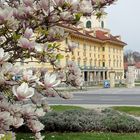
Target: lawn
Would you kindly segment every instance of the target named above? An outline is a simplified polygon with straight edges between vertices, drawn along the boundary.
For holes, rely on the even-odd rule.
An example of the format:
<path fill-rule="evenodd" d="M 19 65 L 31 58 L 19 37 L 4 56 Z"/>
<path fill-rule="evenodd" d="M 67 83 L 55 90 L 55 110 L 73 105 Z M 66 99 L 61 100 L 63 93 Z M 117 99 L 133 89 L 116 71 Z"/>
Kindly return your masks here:
<path fill-rule="evenodd" d="M 94 133 L 88 132 L 90 133 L 54 133 L 46 134 L 46 138 L 43 140 L 140 140 L 140 134 L 125 134 L 109 133 Z M 34 140 L 30 134 L 18 134 L 17 136 L 17 140 Z"/>
<path fill-rule="evenodd" d="M 139 116 L 140 116 L 140 107 L 124 106 L 118 106 L 114 107 L 111 107 L 115 110 L 116 110 L 127 113 L 132 115 Z"/>
<path fill-rule="evenodd" d="M 60 111 L 73 110 L 84 110 L 86 108 L 76 106 L 72 106 L 58 105 L 55 105 L 51 106 L 51 109 L 54 111 L 60 112 Z"/>

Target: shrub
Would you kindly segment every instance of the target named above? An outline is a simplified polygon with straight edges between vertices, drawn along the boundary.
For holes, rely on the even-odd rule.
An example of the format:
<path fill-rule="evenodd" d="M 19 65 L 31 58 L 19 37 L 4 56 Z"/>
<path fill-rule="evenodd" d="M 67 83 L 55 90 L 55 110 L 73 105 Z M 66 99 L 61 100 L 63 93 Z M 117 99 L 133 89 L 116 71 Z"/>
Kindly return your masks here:
<path fill-rule="evenodd" d="M 61 112 L 50 112 L 46 114 L 43 118 L 41 118 L 42 123 L 45 125 L 45 130 L 48 131 L 56 131 L 60 132 L 69 131 L 75 132 L 98 131 L 104 131 L 123 132 L 139 132 L 140 130 L 140 122 L 134 118 L 127 115 L 111 109 L 106 109 L 101 112 L 99 112 L 92 110 L 72 110 Z"/>

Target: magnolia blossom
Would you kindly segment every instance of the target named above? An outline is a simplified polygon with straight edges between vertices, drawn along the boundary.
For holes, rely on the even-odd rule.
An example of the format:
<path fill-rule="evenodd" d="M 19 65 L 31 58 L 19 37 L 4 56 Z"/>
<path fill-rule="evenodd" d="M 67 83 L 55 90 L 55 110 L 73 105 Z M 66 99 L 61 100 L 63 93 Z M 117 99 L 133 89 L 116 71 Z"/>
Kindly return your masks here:
<path fill-rule="evenodd" d="M 13 12 L 11 8 L 7 7 L 3 8 L 5 9 L 0 8 L 0 24 L 4 23 L 4 22 L 9 20 L 9 18 L 10 20 L 13 14 Z"/>
<path fill-rule="evenodd" d="M 64 4 L 65 0 L 55 0 L 53 1 L 56 6 L 62 6 Z"/>
<path fill-rule="evenodd" d="M 62 93 L 58 93 L 58 94 L 61 98 L 68 99 L 72 98 L 73 96 L 73 94 L 68 92 L 60 92 Z"/>
<path fill-rule="evenodd" d="M 63 37 L 63 39 L 67 37 L 68 35 L 68 33 L 65 33 L 64 29 L 59 27 L 51 27 L 48 32 L 48 36 L 47 37 L 48 41 L 54 41 L 52 42 L 59 40 L 61 40 Z"/>
<path fill-rule="evenodd" d="M 31 70 L 24 70 L 23 73 L 23 78 L 22 76 L 23 80 L 28 81 L 34 81 L 38 80 L 38 77 L 35 75 L 33 75 L 33 71 Z"/>
<path fill-rule="evenodd" d="M 0 72 L 0 84 L 2 84 L 6 81 L 6 77 L 5 77 L 3 72 Z"/>
<path fill-rule="evenodd" d="M 22 37 L 24 38 L 20 38 L 19 41 L 19 45 L 20 47 L 29 49 L 34 48 L 34 42 L 32 41 L 27 40 L 29 39 Z"/>
<path fill-rule="evenodd" d="M 33 34 L 33 30 L 31 28 L 27 28 L 25 31 L 24 36 L 25 38 L 30 39 L 31 38 Z"/>
<path fill-rule="evenodd" d="M 0 133 L 2 133 L 9 130 L 10 128 L 9 129 L 10 125 L 12 125 L 12 122 L 13 118 L 9 112 L 5 111 L 1 112 L 0 113 Z"/>
<path fill-rule="evenodd" d="M 13 67 L 13 64 L 8 62 L 4 62 L 6 63 L 3 63 L 1 69 L 0 67 L 0 71 L 4 73 L 5 74 L 12 71 Z"/>
<path fill-rule="evenodd" d="M 40 0 L 40 4 L 39 2 L 41 8 L 47 11 L 48 10 L 50 5 L 50 1 L 48 0 Z"/>
<path fill-rule="evenodd" d="M 76 48 L 79 47 L 77 46 L 79 45 L 74 42 L 68 42 L 68 48 L 71 52 L 72 51 Z"/>
<path fill-rule="evenodd" d="M 42 108 L 38 108 L 35 110 L 35 114 L 39 117 L 41 117 L 45 115 L 45 113 L 43 109 Z"/>
<path fill-rule="evenodd" d="M 28 127 L 35 133 L 39 132 L 39 131 L 43 130 L 44 126 L 43 124 L 36 120 L 29 120 L 28 123 Z"/>
<path fill-rule="evenodd" d="M 68 20 L 73 19 L 73 17 L 71 13 L 72 12 L 67 11 L 63 11 L 65 12 L 60 13 L 60 17 L 64 20 Z"/>
<path fill-rule="evenodd" d="M 22 83 L 19 87 L 13 86 L 12 90 L 14 95 L 16 96 L 18 100 L 24 100 L 29 98 L 33 96 L 34 94 L 34 88 L 29 87 L 31 88 L 29 88 L 27 83 L 23 82 L 25 83 Z"/>
<path fill-rule="evenodd" d="M 74 86 L 82 86 L 83 82 L 81 75 L 81 72 L 79 68 L 74 62 L 70 61 L 68 61 L 67 66 L 68 70 L 67 75 L 67 82 L 73 85 Z"/>
<path fill-rule="evenodd" d="M 42 140 L 46 137 L 45 136 L 41 136 L 41 133 L 39 132 L 35 134 L 35 138 L 38 140 Z"/>
<path fill-rule="evenodd" d="M 4 52 L 4 49 L 2 48 L 0 48 L 0 63 L 2 63 L 6 61 L 10 58 L 10 56 L 8 52 Z"/>
<path fill-rule="evenodd" d="M 82 0 L 84 1 L 81 1 L 80 5 L 80 9 L 82 13 L 87 14 L 91 14 L 93 10 L 91 2 L 86 0 Z"/>
<path fill-rule="evenodd" d="M 18 127 L 22 126 L 24 121 L 23 118 L 14 117 L 13 120 L 13 126 L 16 128 L 20 128 Z"/>
<path fill-rule="evenodd" d="M 54 87 L 60 84 L 61 81 L 59 80 L 57 80 L 57 78 L 56 74 L 51 74 L 47 72 L 46 73 L 44 77 L 44 83 L 46 88 L 49 88 Z"/>
<path fill-rule="evenodd" d="M 33 4 L 34 0 L 23 0 L 23 2 L 25 5 L 25 6 L 29 7 L 27 6 L 31 7 L 33 6 Z"/>
<path fill-rule="evenodd" d="M 35 47 L 35 51 L 38 52 L 43 52 L 43 46 L 39 44 L 36 44 Z"/>

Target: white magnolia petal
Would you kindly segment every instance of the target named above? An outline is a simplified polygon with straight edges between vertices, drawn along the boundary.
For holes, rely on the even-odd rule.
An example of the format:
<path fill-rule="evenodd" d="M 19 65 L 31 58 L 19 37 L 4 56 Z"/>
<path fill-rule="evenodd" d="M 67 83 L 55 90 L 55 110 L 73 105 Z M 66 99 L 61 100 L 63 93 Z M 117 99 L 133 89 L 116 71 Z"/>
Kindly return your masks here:
<path fill-rule="evenodd" d="M 24 83 L 21 84 L 17 89 L 17 93 L 19 94 L 26 93 L 28 90 L 28 84 L 24 82 Z"/>

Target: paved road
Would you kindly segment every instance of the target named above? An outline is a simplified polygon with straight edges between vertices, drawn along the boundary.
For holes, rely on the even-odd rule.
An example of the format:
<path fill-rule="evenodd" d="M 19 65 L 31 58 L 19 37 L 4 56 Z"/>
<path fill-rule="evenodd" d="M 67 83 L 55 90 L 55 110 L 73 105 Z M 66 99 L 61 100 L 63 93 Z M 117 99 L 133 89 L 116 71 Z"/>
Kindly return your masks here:
<path fill-rule="evenodd" d="M 140 88 L 127 89 L 127 88 L 117 88 L 112 89 L 95 89 L 88 91 L 80 92 L 82 91 L 76 92 L 74 93 L 74 97 L 72 99 L 66 100 L 62 99 L 59 97 L 52 98 L 50 97 L 47 99 L 50 105 L 51 104 L 71 104 L 78 105 L 82 104 L 87 105 L 139 105 L 140 107 Z"/>

